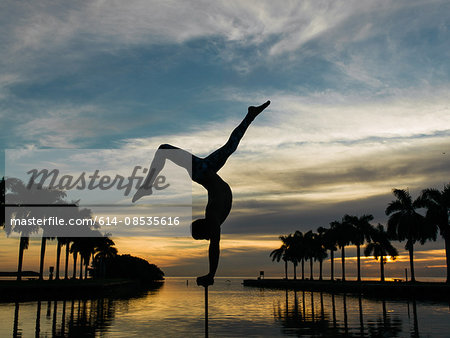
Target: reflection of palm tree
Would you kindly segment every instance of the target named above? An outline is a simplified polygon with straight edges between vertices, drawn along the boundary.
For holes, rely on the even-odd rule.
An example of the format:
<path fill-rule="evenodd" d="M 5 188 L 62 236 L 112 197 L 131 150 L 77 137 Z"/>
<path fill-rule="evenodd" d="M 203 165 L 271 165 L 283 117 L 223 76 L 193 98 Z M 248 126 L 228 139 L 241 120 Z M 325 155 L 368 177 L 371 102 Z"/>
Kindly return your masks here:
<path fill-rule="evenodd" d="M 436 189 L 427 189 L 423 190 L 420 199 L 420 205 L 427 208 L 426 219 L 428 224 L 439 228 L 441 236 L 443 237 L 445 244 L 447 271 L 447 277 L 446 282 L 450 284 L 450 220 L 449 216 L 450 206 L 450 183 L 444 187 L 442 192 Z"/>
<path fill-rule="evenodd" d="M 432 238 L 433 235 L 425 225 L 424 217 L 415 211 L 422 205 L 420 198 L 413 201 L 411 196 L 407 190 L 398 189 L 394 189 L 393 193 L 397 200 L 390 202 L 386 209 L 386 215 L 390 215 L 388 222 L 388 232 L 391 238 L 400 241 L 407 240 L 405 248 L 409 252 L 411 275 L 411 281 L 415 282 L 414 263 L 414 258 L 413 247 L 415 242 L 419 241 L 423 244 L 427 239 Z"/>
<path fill-rule="evenodd" d="M 346 293 L 344 293 L 343 296 L 343 304 L 344 322 L 344 330 L 346 337 L 348 334 L 348 323 L 347 310 L 346 297 Z"/>
<path fill-rule="evenodd" d="M 331 294 L 332 298 L 332 311 L 333 323 L 333 327 L 336 328 L 336 315 L 335 298 L 335 294 L 333 293 Z"/>
<path fill-rule="evenodd" d="M 368 335 L 372 337 L 398 337 L 402 330 L 402 323 L 401 319 L 396 316 L 392 313 L 387 310 L 386 301 L 382 299 L 381 303 L 382 307 L 382 317 L 375 321 L 369 321 L 368 326 L 368 331 L 369 329 Z"/>
<path fill-rule="evenodd" d="M 363 337 L 365 336 L 364 331 L 364 324 L 363 315 L 362 298 L 360 293 L 358 296 L 359 307 L 360 329 L 360 336 Z"/>
<path fill-rule="evenodd" d="M 363 215 L 359 217 L 355 216 L 345 215 L 343 221 L 349 224 L 352 228 L 352 235 L 351 242 L 356 245 L 357 253 L 357 281 L 361 281 L 360 257 L 361 255 L 360 250 L 360 246 L 364 244 L 365 240 L 369 240 L 369 234 L 372 226 L 369 222 L 374 219 L 372 215 Z"/>
<path fill-rule="evenodd" d="M 380 271 L 381 281 L 383 282 L 385 281 L 384 270 L 384 264 L 386 263 L 385 256 L 391 256 L 394 260 L 398 254 L 397 250 L 389 241 L 387 232 L 386 232 L 380 223 L 376 228 L 372 229 L 370 236 L 371 240 L 367 245 L 364 251 L 365 256 L 373 255 L 376 260 L 380 257 Z"/>
<path fill-rule="evenodd" d="M 35 337 L 40 337 L 40 322 L 41 306 L 41 302 L 42 301 L 38 300 L 37 305 L 36 316 L 35 333 Z"/>
<path fill-rule="evenodd" d="M 13 327 L 13 337 L 20 337 L 21 335 L 19 332 L 19 310 L 20 304 L 21 303 L 17 302 L 15 304 L 14 318 Z"/>

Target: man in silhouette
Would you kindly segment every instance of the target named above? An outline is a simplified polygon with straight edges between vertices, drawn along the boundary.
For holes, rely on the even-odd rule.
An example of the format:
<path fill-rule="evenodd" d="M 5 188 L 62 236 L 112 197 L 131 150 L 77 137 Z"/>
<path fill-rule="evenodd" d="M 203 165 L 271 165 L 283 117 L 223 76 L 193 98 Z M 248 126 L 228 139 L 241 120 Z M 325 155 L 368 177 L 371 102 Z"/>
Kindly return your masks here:
<path fill-rule="evenodd" d="M 144 196 L 152 194 L 152 186 L 160 171 L 163 169 L 166 159 L 170 160 L 176 164 L 187 169 L 190 175 L 192 180 L 203 186 L 208 192 L 208 201 L 205 212 L 205 218 L 199 219 L 192 222 L 191 229 L 192 237 L 197 240 L 204 239 L 210 241 L 209 252 L 209 274 L 197 278 L 197 284 L 206 287 L 213 284 L 215 275 L 218 265 L 220 250 L 219 246 L 221 229 L 220 227 L 229 214 L 232 204 L 232 193 L 229 186 L 217 173 L 224 165 L 229 157 L 237 148 L 239 143 L 251 122 L 271 103 L 268 101 L 258 107 L 250 106 L 247 114 L 243 120 L 232 132 L 227 142 L 223 146 L 204 158 L 200 158 L 186 151 L 168 144 L 164 144 L 160 145 L 152 161 L 149 172 L 143 184 L 137 191 L 133 197 L 132 202 L 135 202 Z M 188 168 L 193 168 L 190 173 Z"/>

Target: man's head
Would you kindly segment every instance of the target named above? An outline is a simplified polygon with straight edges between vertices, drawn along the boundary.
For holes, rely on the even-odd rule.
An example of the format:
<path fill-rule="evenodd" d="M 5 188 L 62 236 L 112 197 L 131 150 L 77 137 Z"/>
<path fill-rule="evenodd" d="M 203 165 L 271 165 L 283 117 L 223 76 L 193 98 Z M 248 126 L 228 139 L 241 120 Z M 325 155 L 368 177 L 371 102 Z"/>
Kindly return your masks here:
<path fill-rule="evenodd" d="M 206 220 L 207 219 L 198 219 L 194 221 L 193 220 L 191 227 L 191 233 L 193 238 L 197 240 L 206 239 L 204 240 L 209 240 L 210 238 L 211 230 Z"/>

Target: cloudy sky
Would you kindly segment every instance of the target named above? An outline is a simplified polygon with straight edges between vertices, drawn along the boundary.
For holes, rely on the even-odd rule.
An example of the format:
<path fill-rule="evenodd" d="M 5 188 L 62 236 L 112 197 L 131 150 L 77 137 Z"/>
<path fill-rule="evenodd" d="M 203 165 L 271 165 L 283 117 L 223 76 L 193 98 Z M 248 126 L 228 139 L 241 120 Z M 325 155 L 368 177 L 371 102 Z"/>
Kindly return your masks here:
<path fill-rule="evenodd" d="M 222 259 L 218 275 L 255 275 L 262 269 L 274 274 L 282 273 L 282 265 L 270 262 L 269 252 L 280 245 L 277 235 L 323 227 L 347 214 L 374 214 L 374 223 L 386 223 L 385 207 L 393 199 L 391 188 L 408 188 L 414 197 L 427 187 L 442 188 L 449 180 L 450 154 L 450 5 L 448 1 L 250 1 L 97 1 L 64 2 L 44 1 L 3 1 L 0 5 L 0 114 L 2 130 L 0 141 L 2 149 L 45 148 L 155 149 L 160 143 L 172 143 L 203 157 L 224 143 L 232 129 L 240 122 L 248 106 L 271 100 L 272 104 L 251 126 L 237 151 L 219 173 L 234 189 L 234 209 L 223 227 Z M 159 265 L 170 275 L 195 275 L 206 271 L 206 243 L 195 242 L 186 237 L 115 238 L 119 251 L 140 255 Z M 420 247 L 416 261 L 419 276 L 441 276 L 444 272 L 443 240 Z M 2 237 L 0 248 L 0 271 L 15 267 L 18 240 Z M 34 269 L 40 245 L 33 242 L 25 257 L 25 269 Z M 194 213 L 201 213 L 206 200 L 202 187 L 194 186 Z M 397 263 L 388 264 L 391 274 L 402 274 L 408 262 L 403 252 Z M 367 259 L 365 263 L 366 275 L 376 275 L 378 266 Z"/>

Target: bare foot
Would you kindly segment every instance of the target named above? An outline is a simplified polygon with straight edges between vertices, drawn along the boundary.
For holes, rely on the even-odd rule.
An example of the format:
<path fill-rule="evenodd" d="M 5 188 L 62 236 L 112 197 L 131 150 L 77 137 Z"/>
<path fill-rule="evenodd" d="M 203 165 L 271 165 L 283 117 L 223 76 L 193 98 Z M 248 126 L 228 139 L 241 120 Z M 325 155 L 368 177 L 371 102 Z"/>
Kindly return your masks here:
<path fill-rule="evenodd" d="M 270 101 L 268 101 L 263 104 L 257 107 L 253 106 L 248 107 L 248 113 L 252 115 L 253 117 L 254 118 L 266 108 L 270 105 Z"/>

